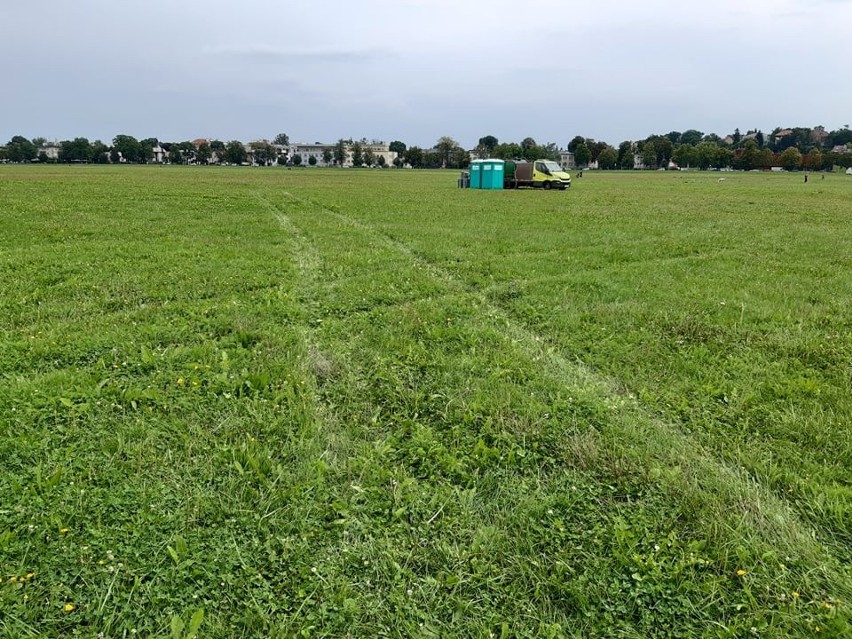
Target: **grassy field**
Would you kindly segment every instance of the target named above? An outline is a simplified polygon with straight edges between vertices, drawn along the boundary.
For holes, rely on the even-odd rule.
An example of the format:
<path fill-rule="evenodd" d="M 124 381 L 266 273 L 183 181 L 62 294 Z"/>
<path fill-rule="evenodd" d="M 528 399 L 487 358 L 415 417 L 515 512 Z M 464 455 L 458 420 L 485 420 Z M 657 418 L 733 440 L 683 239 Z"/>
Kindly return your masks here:
<path fill-rule="evenodd" d="M 700 173 L 587 173 L 567 192 L 456 190 L 456 172 L 194 168 L 2 166 L 0 181 L 0 637 L 413 637 L 829 637 L 852 637 L 852 179 L 837 174 L 803 183 L 801 175 Z"/>

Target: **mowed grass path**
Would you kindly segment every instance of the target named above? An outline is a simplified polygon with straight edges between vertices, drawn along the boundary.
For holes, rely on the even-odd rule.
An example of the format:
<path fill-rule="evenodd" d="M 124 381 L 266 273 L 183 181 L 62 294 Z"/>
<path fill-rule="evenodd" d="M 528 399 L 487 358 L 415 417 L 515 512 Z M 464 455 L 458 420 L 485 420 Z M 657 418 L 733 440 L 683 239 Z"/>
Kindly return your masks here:
<path fill-rule="evenodd" d="M 203 608 L 200 636 L 733 637 L 848 636 L 852 590 L 852 452 L 850 391 L 852 266 L 852 182 L 839 175 L 803 184 L 800 176 L 739 174 L 587 174 L 567 193 L 458 191 L 453 172 L 64 167 L 0 167 L 0 570 L 0 632 L 7 636 L 165 635 Z"/>

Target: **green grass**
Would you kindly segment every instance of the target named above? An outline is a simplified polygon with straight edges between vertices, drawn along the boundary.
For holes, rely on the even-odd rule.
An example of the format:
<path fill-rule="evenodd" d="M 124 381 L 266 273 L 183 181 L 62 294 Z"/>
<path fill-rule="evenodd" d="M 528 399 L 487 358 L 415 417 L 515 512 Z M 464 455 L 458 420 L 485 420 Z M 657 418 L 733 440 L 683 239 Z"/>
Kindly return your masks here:
<path fill-rule="evenodd" d="M 797 175 L 669 173 L 585 174 L 568 193 L 459 191 L 454 172 L 3 166 L 0 180 L 0 636 L 185 636 L 203 611 L 198 637 L 852 637 L 852 323 L 848 310 L 852 296 L 852 180 L 833 175 L 804 184 Z"/>

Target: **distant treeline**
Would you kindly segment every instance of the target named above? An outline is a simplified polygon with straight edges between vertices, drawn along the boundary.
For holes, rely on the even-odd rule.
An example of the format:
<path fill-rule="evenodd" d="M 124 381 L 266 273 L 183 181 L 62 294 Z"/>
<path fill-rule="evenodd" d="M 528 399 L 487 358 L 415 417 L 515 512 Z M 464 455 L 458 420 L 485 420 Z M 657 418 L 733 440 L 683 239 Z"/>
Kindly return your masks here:
<path fill-rule="evenodd" d="M 781 167 L 790 170 L 804 169 L 816 170 L 829 169 L 837 165 L 845 167 L 852 165 L 852 131 L 847 127 L 829 132 L 822 127 L 783 129 L 779 127 L 767 135 L 759 130 L 751 130 L 743 134 L 738 129 L 723 138 L 713 133 L 705 134 L 699 130 L 652 135 L 641 141 L 623 141 L 616 149 L 608 144 L 577 136 L 568 144 L 568 150 L 573 152 L 576 166 L 586 166 L 593 162 L 603 169 L 666 168 L 673 164 L 680 167 L 711 168 L 731 168 L 745 170 Z"/>
<path fill-rule="evenodd" d="M 530 136 L 519 142 L 501 142 L 493 135 L 483 136 L 472 151 L 464 150 L 452 137 L 442 136 L 432 148 L 426 149 L 396 140 L 389 144 L 389 150 L 397 154 L 395 166 L 460 168 L 469 165 L 471 156 L 530 160 L 545 158 L 564 161 L 570 158 L 577 167 L 596 166 L 601 169 L 667 168 L 671 166 L 701 168 L 767 169 L 771 167 L 818 170 L 852 166 L 852 131 L 848 126 L 830 132 L 821 127 L 777 128 L 767 134 L 755 129 L 741 133 L 739 129 L 724 137 L 692 129 L 652 135 L 639 141 L 625 140 L 615 147 L 605 142 L 577 135 L 567 145 L 569 156 L 554 143 L 539 144 Z M 52 143 L 43 138 L 28 139 L 17 135 L 0 148 L 0 161 L 13 162 L 112 163 L 144 163 L 201 164 L 218 163 L 241 164 L 299 164 L 300 156 L 289 157 L 289 137 L 283 133 L 277 135 L 270 144 L 266 139 L 245 144 L 236 140 L 228 141 L 162 142 L 155 138 L 139 139 L 129 135 L 117 135 L 110 144 L 81 138 Z M 354 156 L 356 166 L 371 166 L 371 153 L 359 154 L 359 142 L 341 139 L 329 150 L 321 165 L 339 165 L 344 163 L 344 145 Z"/>

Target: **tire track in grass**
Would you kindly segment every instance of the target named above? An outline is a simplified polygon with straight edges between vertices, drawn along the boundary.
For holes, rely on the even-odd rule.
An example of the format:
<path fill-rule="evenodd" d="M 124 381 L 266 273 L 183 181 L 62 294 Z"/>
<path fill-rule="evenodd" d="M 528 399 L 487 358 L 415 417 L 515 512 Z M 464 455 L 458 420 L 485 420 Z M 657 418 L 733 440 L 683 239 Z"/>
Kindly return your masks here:
<path fill-rule="evenodd" d="M 403 256 L 422 272 L 439 281 L 448 291 L 469 296 L 472 302 L 515 348 L 534 361 L 558 384 L 571 387 L 572 394 L 602 400 L 607 409 L 607 417 L 594 427 L 606 446 L 615 453 L 614 458 L 625 455 L 638 461 L 647 469 L 648 476 L 675 500 L 691 504 L 704 528 L 703 535 L 729 547 L 732 554 L 740 547 L 750 547 L 753 537 L 778 550 L 779 555 L 806 561 L 809 578 L 816 576 L 828 595 L 845 602 L 852 600 L 852 570 L 831 548 L 819 541 L 818 532 L 801 520 L 789 504 L 751 476 L 746 469 L 726 463 L 677 427 L 648 413 L 632 394 L 624 392 L 623 385 L 594 371 L 581 362 L 567 359 L 549 338 L 524 326 L 482 292 L 467 284 L 452 273 L 376 227 L 353 216 L 325 206 L 318 201 L 283 192 L 284 196 L 293 203 L 313 209 L 374 238 L 378 243 Z M 288 219 L 282 224 L 298 233 L 303 243 L 307 241 Z M 778 567 L 770 558 L 765 568 L 768 575 Z"/>

